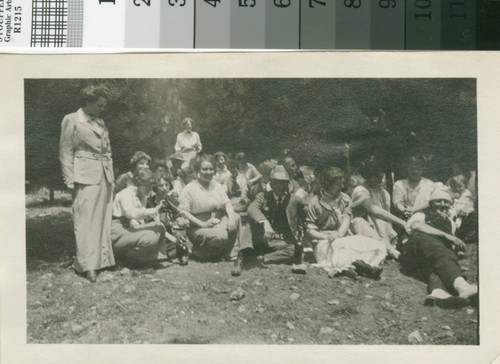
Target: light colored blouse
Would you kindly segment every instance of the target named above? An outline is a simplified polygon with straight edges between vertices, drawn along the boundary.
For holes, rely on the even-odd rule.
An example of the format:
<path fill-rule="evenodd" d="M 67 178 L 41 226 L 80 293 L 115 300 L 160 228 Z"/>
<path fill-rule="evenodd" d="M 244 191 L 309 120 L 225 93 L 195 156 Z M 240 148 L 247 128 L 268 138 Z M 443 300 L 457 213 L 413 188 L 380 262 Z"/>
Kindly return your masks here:
<path fill-rule="evenodd" d="M 227 168 L 225 165 L 224 169 L 216 169 L 215 173 L 214 178 L 215 181 L 222 185 L 226 193 L 228 191 L 231 184 L 231 181 L 232 177 L 231 173 Z"/>
<path fill-rule="evenodd" d="M 129 186 L 117 193 L 114 199 L 112 214 L 114 218 L 124 218 L 129 219 L 132 225 L 139 225 L 144 223 L 144 219 L 151 216 L 154 208 L 150 209 L 146 208 L 146 198 L 143 202 L 139 199 L 136 186 Z"/>
<path fill-rule="evenodd" d="M 394 184 L 393 195 L 393 202 L 396 207 L 401 201 L 406 207 L 421 206 L 427 207 L 424 205 L 428 204 L 430 196 L 434 189 L 435 183 L 425 178 L 421 178 L 421 179 L 417 186 L 413 189 L 409 184 L 408 179 L 399 180 Z"/>
<path fill-rule="evenodd" d="M 208 188 L 206 189 L 197 181 L 192 181 L 184 187 L 180 196 L 180 205 L 179 207 L 180 211 L 187 211 L 194 215 L 223 209 L 225 205 L 230 200 L 220 184 L 212 180 Z"/>
<path fill-rule="evenodd" d="M 182 132 L 177 135 L 176 143 L 174 148 L 176 152 L 186 152 L 193 151 L 200 152 L 202 148 L 202 144 L 201 143 L 200 138 L 197 132 L 191 131 L 190 133 Z"/>
<path fill-rule="evenodd" d="M 249 163 L 248 162 L 246 168 L 244 171 L 240 170 L 238 170 L 238 174 L 245 177 L 247 180 L 248 181 L 258 177 L 262 177 L 261 173 L 259 172 L 255 166 Z"/>

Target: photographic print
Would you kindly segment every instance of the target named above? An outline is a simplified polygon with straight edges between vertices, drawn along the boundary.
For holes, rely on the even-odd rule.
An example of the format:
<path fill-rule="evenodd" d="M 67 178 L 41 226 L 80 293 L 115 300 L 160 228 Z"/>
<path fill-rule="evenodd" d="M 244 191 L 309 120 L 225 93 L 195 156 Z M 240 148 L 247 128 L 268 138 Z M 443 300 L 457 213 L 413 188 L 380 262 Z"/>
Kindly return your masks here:
<path fill-rule="evenodd" d="M 26 224 L 28 343 L 266 344 L 403 344 L 478 345 L 477 278 L 477 137 L 476 82 L 475 78 L 429 79 L 232 78 L 220 79 L 25 79 Z"/>

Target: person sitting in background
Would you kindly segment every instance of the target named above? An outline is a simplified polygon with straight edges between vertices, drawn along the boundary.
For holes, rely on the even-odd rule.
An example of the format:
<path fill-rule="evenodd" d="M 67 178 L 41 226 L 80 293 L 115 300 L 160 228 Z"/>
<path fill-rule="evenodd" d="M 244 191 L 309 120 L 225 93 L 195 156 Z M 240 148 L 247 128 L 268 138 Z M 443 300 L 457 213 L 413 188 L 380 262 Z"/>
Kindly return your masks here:
<path fill-rule="evenodd" d="M 220 151 L 215 153 L 213 157 L 215 165 L 215 171 L 214 180 L 223 186 L 226 193 L 228 192 L 229 186 L 231 179 L 231 173 L 228 169 L 226 164 L 228 160 L 227 155 L 223 152 Z"/>
<path fill-rule="evenodd" d="M 467 243 L 477 242 L 477 215 L 474 204 L 474 199 L 472 194 L 466 187 L 467 180 L 465 176 L 460 174 L 451 178 L 448 182 L 449 184 L 449 192 L 453 202 L 450 211 L 450 215 L 456 226 L 456 235 Z"/>
<path fill-rule="evenodd" d="M 183 159 L 184 161 L 182 166 L 185 167 L 189 166 L 190 161 L 197 156 L 202 149 L 202 145 L 198 134 L 192 130 L 194 122 L 191 118 L 185 118 L 182 122 L 183 131 L 177 135 L 176 142 L 175 147 L 174 145 L 175 152 L 179 152 L 182 153 Z"/>
<path fill-rule="evenodd" d="M 271 263 L 278 263 L 290 261 L 295 257 L 296 263 L 301 263 L 297 260 L 303 255 L 300 249 L 303 246 L 297 241 L 298 230 L 291 217 L 298 213 L 292 209 L 298 204 L 292 202 L 298 198 L 290 194 L 289 187 L 290 179 L 285 169 L 282 165 L 278 165 L 272 171 L 270 175 L 270 191 L 260 192 L 249 206 L 247 211 L 250 219 L 254 224 L 252 235 L 255 249 L 263 254 L 260 259 L 264 264 Z"/>
<path fill-rule="evenodd" d="M 321 187 L 319 194 L 314 196 L 306 208 L 306 216 L 305 221 L 307 230 L 306 237 L 311 243 L 317 263 L 313 265 L 324 269 L 332 276 L 343 273 L 348 276 L 353 277 L 358 274 L 374 279 L 379 279 L 382 271 L 380 265 L 388 254 L 385 244 L 378 240 L 360 235 L 350 235 L 349 229 L 351 220 L 350 199 L 348 195 L 342 192 L 345 182 L 345 175 L 341 169 L 334 167 L 329 167 L 320 171 L 318 176 Z"/>
<path fill-rule="evenodd" d="M 170 165 L 169 166 L 169 173 L 172 177 L 172 181 L 176 179 L 178 175 L 179 171 L 182 167 L 184 163 L 184 158 L 182 154 L 183 153 L 177 152 L 168 156 L 167 161 Z"/>
<path fill-rule="evenodd" d="M 154 162 L 154 172 L 159 179 L 164 180 L 170 191 L 172 188 L 172 184 L 174 179 L 172 174 L 171 173 L 166 161 L 162 159 L 156 159 Z"/>
<path fill-rule="evenodd" d="M 113 248 L 115 255 L 122 258 L 125 262 L 134 265 L 138 265 L 169 258 L 167 254 L 167 245 L 166 230 L 164 225 L 158 221 L 158 216 L 159 212 L 162 207 L 162 202 L 151 208 L 147 208 L 147 200 L 151 193 L 156 182 L 156 176 L 149 169 L 141 168 L 136 170 L 133 179 L 134 185 L 130 185 L 117 194 L 113 203 L 113 217 L 111 229 L 111 236 Z M 146 222 L 151 218 L 155 221 Z"/>
<path fill-rule="evenodd" d="M 176 193 L 180 196 L 184 187 L 192 181 L 196 179 L 196 174 L 194 170 L 190 167 L 181 168 L 178 172 L 177 178 L 174 180 L 173 185 L 172 191 Z"/>
<path fill-rule="evenodd" d="M 362 235 L 383 241 L 386 245 L 389 256 L 398 259 L 399 253 L 395 248 L 397 241 L 397 234 L 392 227 L 392 223 L 404 226 L 405 222 L 401 219 L 389 213 L 391 204 L 389 193 L 384 188 L 382 184 L 384 174 L 381 166 L 376 159 L 372 157 L 361 167 L 360 172 L 365 181 L 364 183 L 355 187 L 352 193 L 352 206 L 353 219 L 351 224 L 351 228 L 354 234 Z"/>
<path fill-rule="evenodd" d="M 229 197 L 234 208 L 235 212 L 242 212 L 246 211 L 250 203 L 250 199 L 248 197 L 248 188 L 246 179 L 238 173 L 238 163 L 231 159 L 228 163 L 227 167 L 231 175 L 230 181 L 226 182 L 228 183 L 228 189 L 227 193 Z"/>
<path fill-rule="evenodd" d="M 251 241 L 242 241 L 241 236 L 241 218 L 235 213 L 230 200 L 220 184 L 213 180 L 214 166 L 211 160 L 207 158 L 197 158 L 194 163 L 197 179 L 191 182 L 182 190 L 179 209 L 182 215 L 190 221 L 190 225 L 186 232 L 187 236 L 193 245 L 193 253 L 200 261 L 216 260 L 230 257 L 232 251 L 236 257 L 238 250 L 251 249 Z"/>
<path fill-rule="evenodd" d="M 115 195 L 128 186 L 133 185 L 134 181 L 134 175 L 136 171 L 140 168 L 144 168 L 149 169 L 151 162 L 151 157 L 146 153 L 142 151 L 135 152 L 130 161 L 131 170 L 119 176 L 116 181 L 114 187 L 113 191 Z"/>
<path fill-rule="evenodd" d="M 457 259 L 456 251 L 465 249 L 465 245 L 462 240 L 454 236 L 454 225 L 449 216 L 449 210 L 452 203 L 452 199 L 448 192 L 443 189 L 437 189 L 430 195 L 429 208 L 423 212 L 414 214 L 406 224 L 410 237 L 404 248 L 404 252 L 401 258 L 401 265 L 405 273 L 423 278 L 428 284 L 427 289 L 429 294 L 424 303 L 428 305 L 436 305 L 443 308 L 459 308 L 468 305 L 470 299 L 474 300 L 478 292 L 477 285 L 467 283 L 462 275 L 462 271 Z M 458 292 L 458 297 L 453 295 Z"/>
<path fill-rule="evenodd" d="M 396 181 L 393 190 L 393 204 L 400 215 L 407 220 L 413 213 L 421 211 L 427 208 L 430 195 L 433 191 L 435 186 L 434 182 L 422 177 L 424 160 L 417 156 L 411 156 L 407 163 L 407 168 L 408 178 L 406 179 Z"/>
<path fill-rule="evenodd" d="M 248 194 L 251 198 L 254 196 L 253 192 L 254 188 L 258 186 L 257 183 L 262 177 L 261 173 L 257 169 L 254 165 L 250 164 L 247 159 L 246 154 L 242 152 L 240 152 L 235 155 L 235 159 L 239 166 L 238 168 L 238 172 L 242 177 L 246 178 L 248 189 Z"/>
<path fill-rule="evenodd" d="M 301 186 L 298 181 L 298 177 L 303 178 L 302 172 L 299 169 L 294 159 L 289 155 L 279 161 L 277 165 L 283 165 L 289 176 L 290 180 L 291 188 L 291 192 L 294 193 L 298 191 L 301 187 Z"/>

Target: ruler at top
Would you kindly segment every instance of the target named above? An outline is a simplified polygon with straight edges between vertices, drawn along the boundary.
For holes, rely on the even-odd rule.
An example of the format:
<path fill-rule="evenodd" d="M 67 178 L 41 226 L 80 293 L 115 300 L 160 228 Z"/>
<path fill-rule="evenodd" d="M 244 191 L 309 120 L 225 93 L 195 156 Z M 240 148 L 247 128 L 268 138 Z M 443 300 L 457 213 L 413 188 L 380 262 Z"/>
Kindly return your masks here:
<path fill-rule="evenodd" d="M 168 49 L 173 48 L 196 49 L 449 49 L 500 49 L 500 25 L 494 22 L 500 17 L 500 1 L 474 0 L 0 0 L 0 47 L 29 48 L 55 48 Z"/>

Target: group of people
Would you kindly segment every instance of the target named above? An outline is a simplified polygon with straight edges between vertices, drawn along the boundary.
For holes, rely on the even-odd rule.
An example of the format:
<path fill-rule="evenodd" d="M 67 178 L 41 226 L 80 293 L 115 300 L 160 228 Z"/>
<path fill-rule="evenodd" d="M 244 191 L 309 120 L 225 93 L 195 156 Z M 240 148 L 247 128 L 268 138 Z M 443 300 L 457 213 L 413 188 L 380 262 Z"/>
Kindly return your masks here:
<path fill-rule="evenodd" d="M 407 162 L 408 177 L 394 183 L 392 198 L 385 188 L 382 165 L 374 158 L 367 159 L 359 169 L 359 176 L 352 175 L 333 165 L 316 169 L 306 166 L 298 167 L 288 149 L 277 158 L 269 158 L 256 167 L 248 161 L 245 153 L 227 154 L 223 152 L 201 154 L 202 146 L 199 135 L 193 131 L 193 120 L 186 118 L 182 123 L 184 131 L 178 135 L 174 153 L 165 160 L 154 160 L 144 152 L 135 152 L 130 161 L 131 170 L 114 179 L 109 138 L 106 127 L 100 116 L 106 104 L 106 90 L 91 85 L 83 90 L 83 107 L 63 119 L 60 146 L 60 157 L 65 183 L 73 194 L 73 213 L 77 252 L 74 268 L 94 283 L 98 270 L 115 264 L 115 257 L 131 265 L 160 260 L 177 260 L 185 266 L 190 255 L 202 262 L 224 259 L 235 261 L 231 274 L 238 277 L 252 258 L 259 264 L 291 263 L 298 267 L 303 264 L 304 249 L 312 250 L 315 260 L 314 266 L 325 269 L 331 277 L 341 275 L 355 278 L 359 275 L 378 280 L 382 272 L 381 264 L 386 259 L 399 259 L 404 272 L 423 278 L 429 284 L 425 304 L 448 308 L 464 307 L 477 297 L 477 286 L 466 281 L 462 275 L 459 260 L 465 248 L 464 240 L 477 241 L 477 216 L 475 206 L 475 188 L 468 173 L 457 173 L 444 183 L 431 181 L 423 177 L 424 160 L 412 155 Z"/>

